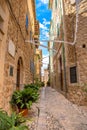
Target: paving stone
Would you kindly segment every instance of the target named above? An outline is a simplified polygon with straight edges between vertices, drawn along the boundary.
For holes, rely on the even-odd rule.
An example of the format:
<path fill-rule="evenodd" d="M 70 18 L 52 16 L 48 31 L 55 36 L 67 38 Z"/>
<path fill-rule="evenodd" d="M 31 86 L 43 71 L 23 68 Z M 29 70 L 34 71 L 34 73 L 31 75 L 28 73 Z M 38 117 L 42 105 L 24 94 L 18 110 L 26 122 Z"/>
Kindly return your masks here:
<path fill-rule="evenodd" d="M 53 89 L 49 87 L 50 88 L 42 88 L 40 99 L 37 107 L 40 109 L 39 118 L 37 113 L 36 115 L 36 119 L 34 116 L 35 120 L 31 124 L 30 130 L 87 130 L 87 111 L 85 111 L 81 106 L 81 108 L 74 104 L 73 104 L 69 101 L 62 95 Z"/>

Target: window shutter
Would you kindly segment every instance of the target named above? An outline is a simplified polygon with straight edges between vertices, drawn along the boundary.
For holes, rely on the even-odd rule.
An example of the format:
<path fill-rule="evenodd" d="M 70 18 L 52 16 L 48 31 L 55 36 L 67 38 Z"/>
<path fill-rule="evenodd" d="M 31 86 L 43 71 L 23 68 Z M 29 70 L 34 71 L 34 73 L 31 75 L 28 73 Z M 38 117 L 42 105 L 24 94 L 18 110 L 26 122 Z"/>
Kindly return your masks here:
<path fill-rule="evenodd" d="M 26 13 L 26 29 L 28 29 L 28 15 Z"/>

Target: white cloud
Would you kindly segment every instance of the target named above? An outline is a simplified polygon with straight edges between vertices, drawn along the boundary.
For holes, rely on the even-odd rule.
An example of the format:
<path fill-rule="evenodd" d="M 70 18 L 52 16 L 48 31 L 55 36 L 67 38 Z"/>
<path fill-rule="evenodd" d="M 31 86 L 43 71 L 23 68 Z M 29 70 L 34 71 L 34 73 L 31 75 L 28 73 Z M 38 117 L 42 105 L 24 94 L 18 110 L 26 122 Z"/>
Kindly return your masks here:
<path fill-rule="evenodd" d="M 49 37 L 49 32 L 45 32 L 45 35 L 48 39 Z"/>
<path fill-rule="evenodd" d="M 44 18 L 43 19 L 43 23 L 40 23 L 40 25 L 41 31 L 40 29 L 41 33 L 40 40 L 42 38 L 43 39 L 47 39 L 48 41 L 49 37 L 49 29 L 47 25 L 49 25 L 51 23 Z"/>
<path fill-rule="evenodd" d="M 44 43 L 42 42 L 39 43 L 42 45 L 44 45 Z"/>
<path fill-rule="evenodd" d="M 49 62 L 49 55 L 47 54 L 45 55 L 43 55 L 43 60 L 42 58 L 43 62 L 44 63 L 48 64 Z"/>
<path fill-rule="evenodd" d="M 40 23 L 40 27 L 41 29 L 48 30 L 48 29 L 45 25 Z"/>
<path fill-rule="evenodd" d="M 41 0 L 42 3 L 47 4 L 48 2 L 48 0 Z"/>
<path fill-rule="evenodd" d="M 44 19 L 43 17 L 43 24 L 45 25 L 49 25 L 50 23 L 50 21 L 46 21 L 45 17 Z"/>
<path fill-rule="evenodd" d="M 48 30 L 42 30 L 41 32 L 40 39 L 43 39 L 48 40 L 49 38 L 49 34 Z"/>
<path fill-rule="evenodd" d="M 40 23 L 40 28 L 44 29 L 45 26 L 44 25 Z"/>
<path fill-rule="evenodd" d="M 37 4 L 36 8 L 42 7 L 41 6 L 41 2 L 38 4 Z"/>
<path fill-rule="evenodd" d="M 43 55 L 42 63 L 43 61 L 42 73 L 44 73 L 44 68 L 45 70 L 48 66 L 49 62 L 49 55 L 47 54 L 45 55 Z"/>

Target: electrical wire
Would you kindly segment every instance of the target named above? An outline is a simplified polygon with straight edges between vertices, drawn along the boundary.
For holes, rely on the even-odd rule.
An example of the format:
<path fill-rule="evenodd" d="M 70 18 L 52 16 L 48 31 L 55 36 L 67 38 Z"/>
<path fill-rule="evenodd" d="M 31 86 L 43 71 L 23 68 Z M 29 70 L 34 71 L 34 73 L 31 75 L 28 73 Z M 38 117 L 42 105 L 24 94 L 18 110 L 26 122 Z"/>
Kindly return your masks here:
<path fill-rule="evenodd" d="M 64 43 L 68 44 L 73 45 L 76 43 L 77 35 L 78 26 L 78 22 L 79 8 L 79 4 L 80 0 L 76 0 L 76 21 L 75 30 L 74 41 L 72 42 L 65 41 L 61 40 L 62 41 L 58 40 L 42 40 L 38 41 L 40 40 L 36 41 L 35 39 L 35 42 L 51 42 L 60 43 Z M 41 46 L 45 47 L 45 46 L 40 44 Z M 27 41 L 28 43 L 28 40 Z M 29 40 L 29 42 L 30 42 L 30 41 Z M 47 48 L 48 47 L 46 47 L 46 48 Z"/>
<path fill-rule="evenodd" d="M 73 45 L 76 43 L 77 35 L 78 26 L 78 22 L 79 10 L 79 6 L 80 0 L 76 0 L 76 21 L 75 30 L 74 41 L 72 42 L 65 41 L 55 40 L 53 41 L 57 43 L 57 42 L 60 43 L 64 43 L 68 44 Z M 51 39 L 50 41 L 52 41 Z"/>
<path fill-rule="evenodd" d="M 65 43 L 73 45 L 76 43 L 77 36 L 78 26 L 78 22 L 79 8 L 79 4 L 80 0 L 76 0 L 76 23 L 75 30 L 74 41 L 72 42 L 65 41 L 55 40 L 39 40 L 41 41 L 37 40 L 39 41 L 34 40 L 36 41 L 31 41 L 27 40 L 24 42 L 32 43 L 36 45 L 43 46 L 41 47 L 48 48 L 47 46 L 46 46 L 35 42 L 47 42 L 51 41 L 49 42 L 61 43 Z M 57 51 L 55 49 L 51 48 L 48 50 L 52 50 L 56 52 L 57 54 Z M 49 55 L 50 57 L 50 54 Z"/>
<path fill-rule="evenodd" d="M 48 49 L 48 47 L 49 46 L 46 46 L 42 44 L 36 43 L 35 41 L 25 40 L 25 43 L 31 43 L 36 45 L 41 46 Z M 57 52 L 55 49 L 51 48 L 49 48 L 49 50 L 51 50 L 55 52 Z"/>

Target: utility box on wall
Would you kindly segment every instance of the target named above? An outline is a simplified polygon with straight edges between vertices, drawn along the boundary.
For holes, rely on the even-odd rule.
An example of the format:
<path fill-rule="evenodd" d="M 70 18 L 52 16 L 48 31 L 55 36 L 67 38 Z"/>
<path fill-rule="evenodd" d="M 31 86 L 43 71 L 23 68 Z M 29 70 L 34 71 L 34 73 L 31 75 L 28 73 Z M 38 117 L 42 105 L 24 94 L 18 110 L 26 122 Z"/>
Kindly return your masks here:
<path fill-rule="evenodd" d="M 15 46 L 12 40 L 10 40 L 8 46 L 8 50 L 9 54 L 13 57 L 15 56 Z"/>
<path fill-rule="evenodd" d="M 75 4 L 76 0 L 70 0 L 70 1 L 72 5 Z"/>

